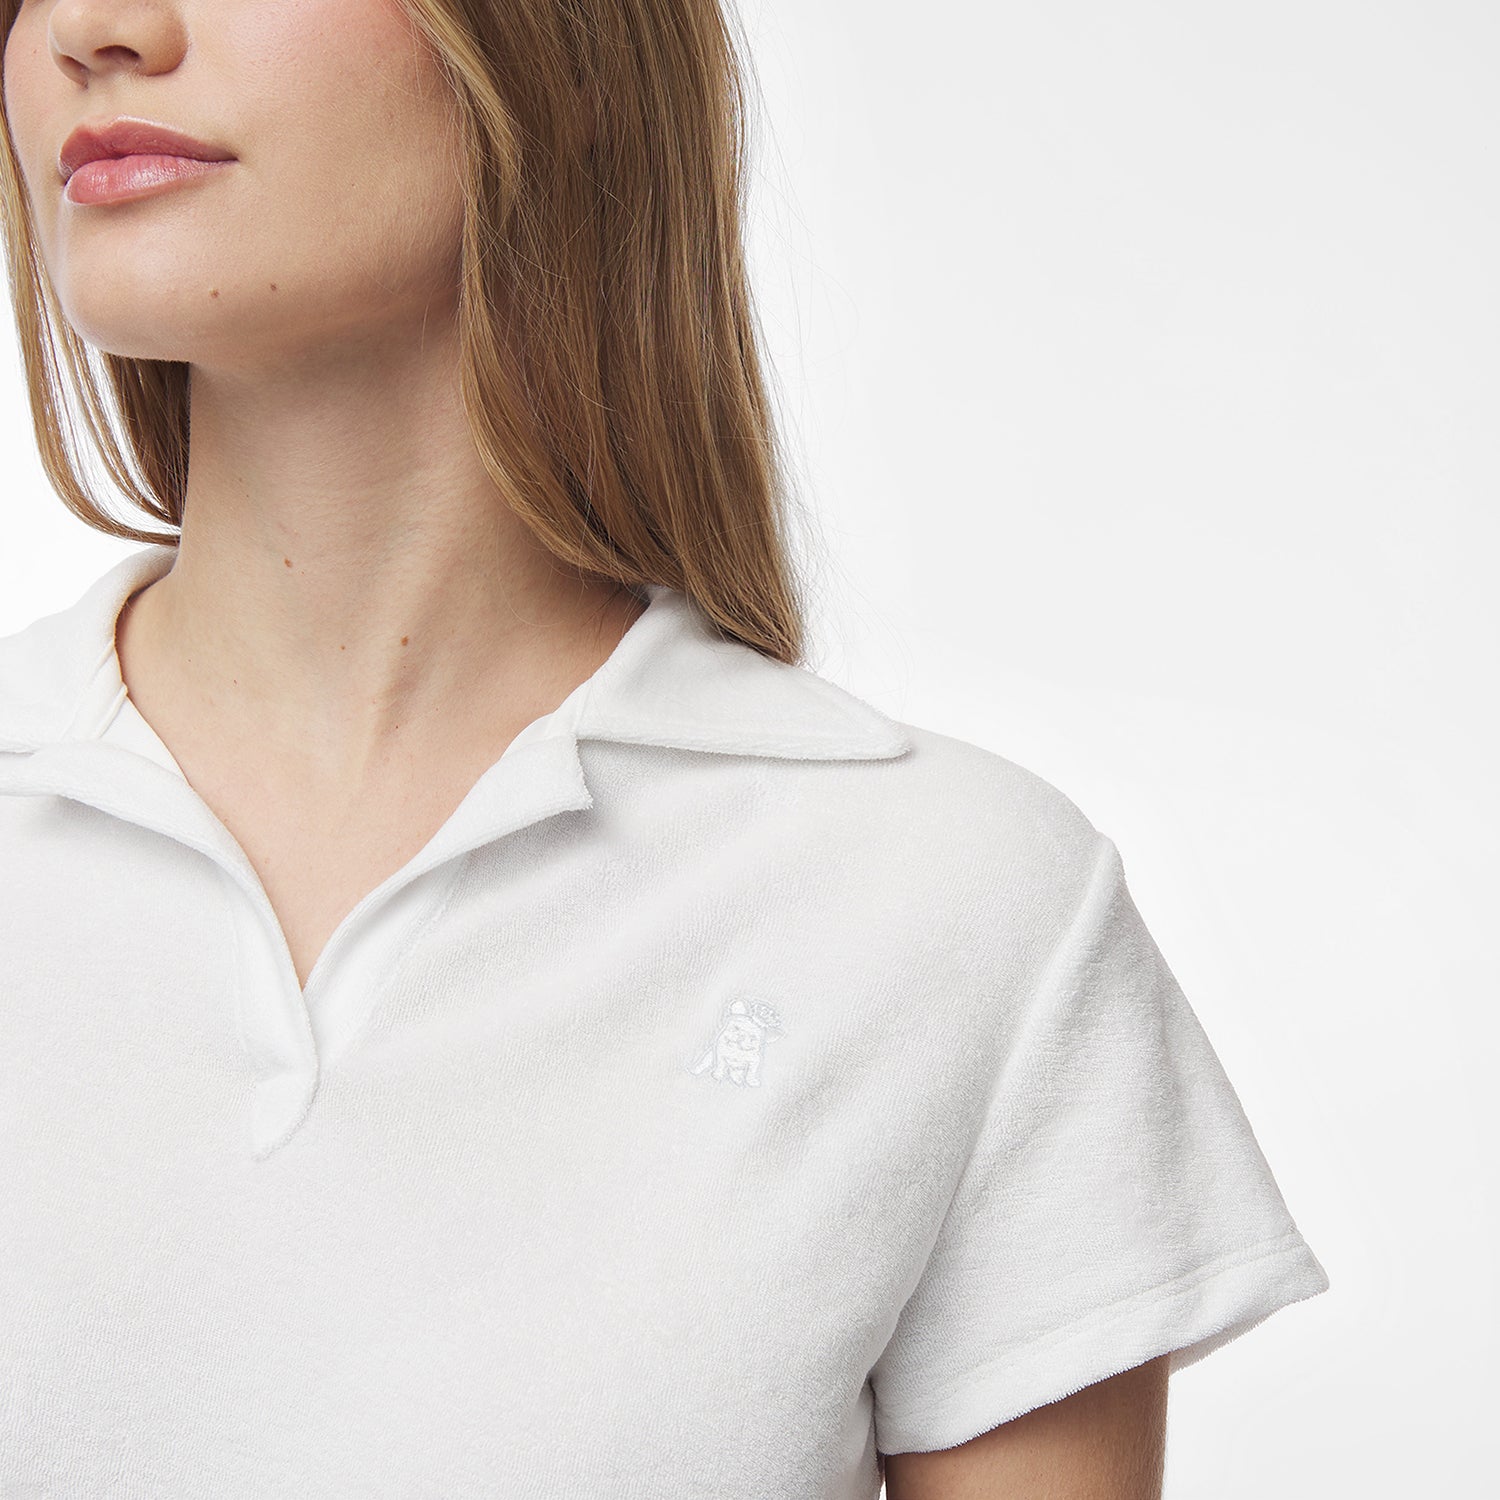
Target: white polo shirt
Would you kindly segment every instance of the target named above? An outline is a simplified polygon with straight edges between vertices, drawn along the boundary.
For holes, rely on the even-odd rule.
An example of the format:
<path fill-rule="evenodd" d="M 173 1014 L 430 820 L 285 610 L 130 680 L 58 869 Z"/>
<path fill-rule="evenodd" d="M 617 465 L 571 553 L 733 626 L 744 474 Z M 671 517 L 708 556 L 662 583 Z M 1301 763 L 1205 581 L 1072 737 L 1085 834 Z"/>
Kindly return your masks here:
<path fill-rule="evenodd" d="M 125 599 L 170 567 L 175 549 L 147 545 L 108 570 L 72 605 L 0 641 L 0 1290 L 0 1496 L 76 1500 L 397 1497 L 401 1500 L 874 1500 L 882 1453 L 943 1448 L 1168 1351 L 1180 1369 L 1329 1282 L 1287 1210 L 1229 1080 L 1128 893 L 1117 847 L 1059 790 L 995 752 L 891 719 L 822 677 L 723 638 L 684 594 L 661 586 L 600 670 L 508 747 L 426 845 L 340 922 L 303 990 L 255 870 L 124 694 L 113 627 Z"/>

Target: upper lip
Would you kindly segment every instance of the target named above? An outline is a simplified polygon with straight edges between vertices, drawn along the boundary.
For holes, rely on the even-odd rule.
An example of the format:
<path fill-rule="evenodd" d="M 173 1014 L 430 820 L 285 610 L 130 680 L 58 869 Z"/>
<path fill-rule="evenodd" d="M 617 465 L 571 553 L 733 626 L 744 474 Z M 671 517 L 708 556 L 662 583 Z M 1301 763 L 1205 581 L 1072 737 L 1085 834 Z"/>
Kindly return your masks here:
<path fill-rule="evenodd" d="M 205 143 L 165 125 L 132 117 L 120 116 L 113 119 L 83 122 L 71 132 L 62 146 L 58 162 L 61 177 L 66 181 L 78 167 L 95 160 L 139 154 L 172 155 L 207 161 L 232 160 L 232 153 L 222 148 Z"/>

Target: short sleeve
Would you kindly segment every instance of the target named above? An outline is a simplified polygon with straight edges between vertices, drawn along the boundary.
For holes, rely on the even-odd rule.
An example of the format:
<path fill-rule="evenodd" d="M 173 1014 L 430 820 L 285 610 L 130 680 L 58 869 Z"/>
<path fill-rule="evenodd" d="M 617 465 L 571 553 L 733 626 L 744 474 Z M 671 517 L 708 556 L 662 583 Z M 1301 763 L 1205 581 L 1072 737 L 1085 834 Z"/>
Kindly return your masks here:
<path fill-rule="evenodd" d="M 969 1157 L 919 1278 L 871 1375 L 877 1449 L 889 1454 L 950 1447 L 1116 1373 L 1167 1353 L 1173 1373 L 1226 1344 L 1286 1305 L 1327 1290 L 1328 1278 L 1291 1217 L 1232 1085 L 1132 899 L 1115 844 L 1103 834 L 1079 905 L 1018 1017 L 995 1016 L 1008 1032 Z"/>

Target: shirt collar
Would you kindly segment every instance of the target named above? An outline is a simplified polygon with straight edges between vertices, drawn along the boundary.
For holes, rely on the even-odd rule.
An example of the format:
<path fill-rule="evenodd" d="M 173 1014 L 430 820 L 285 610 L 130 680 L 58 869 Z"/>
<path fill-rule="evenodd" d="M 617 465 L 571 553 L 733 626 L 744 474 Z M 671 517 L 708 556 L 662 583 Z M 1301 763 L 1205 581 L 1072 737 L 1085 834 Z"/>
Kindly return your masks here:
<path fill-rule="evenodd" d="M 702 608 L 678 589 L 650 583 L 641 589 L 649 602 L 607 659 L 576 694 L 572 728 L 575 738 L 622 742 L 714 753 L 816 760 L 881 759 L 903 754 L 912 744 L 903 726 L 852 694 L 804 667 L 783 663 L 719 633 Z M 115 621 L 129 596 L 169 571 L 177 552 L 173 545 L 150 544 L 131 552 L 93 582 L 74 604 L 0 640 L 0 751 L 31 751 L 59 741 L 98 738 L 124 690 L 115 655 Z"/>

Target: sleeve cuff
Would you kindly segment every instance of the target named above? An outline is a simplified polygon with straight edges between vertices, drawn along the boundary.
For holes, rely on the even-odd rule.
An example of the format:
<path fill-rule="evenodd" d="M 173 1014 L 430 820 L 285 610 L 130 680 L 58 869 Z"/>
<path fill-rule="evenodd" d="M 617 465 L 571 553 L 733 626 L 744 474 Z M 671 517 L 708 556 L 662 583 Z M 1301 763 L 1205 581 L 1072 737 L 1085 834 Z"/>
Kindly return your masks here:
<path fill-rule="evenodd" d="M 1321 1293 L 1330 1286 L 1326 1273 L 1298 1231 L 1294 1230 L 1250 1248 L 1229 1253 L 1180 1276 L 1088 1314 L 1046 1336 L 1007 1350 L 945 1383 L 919 1406 L 898 1413 L 876 1402 L 877 1449 L 882 1453 L 932 1451 L 955 1446 L 1018 1416 L 1164 1354 L 1171 1354 L 1170 1371 L 1175 1374 L 1258 1325 L 1278 1309 Z"/>

